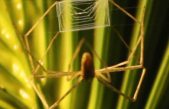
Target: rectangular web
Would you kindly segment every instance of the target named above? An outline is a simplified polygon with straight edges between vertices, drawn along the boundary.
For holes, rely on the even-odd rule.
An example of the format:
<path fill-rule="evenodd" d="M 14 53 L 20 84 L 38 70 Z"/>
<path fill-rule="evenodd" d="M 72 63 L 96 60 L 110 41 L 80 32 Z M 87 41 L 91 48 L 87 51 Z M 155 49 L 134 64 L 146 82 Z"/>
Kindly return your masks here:
<path fill-rule="evenodd" d="M 94 28 L 110 26 L 109 11 L 109 7 L 108 0 L 74 0 L 70 1 L 60 1 L 56 4 L 56 8 L 59 25 L 59 30 L 60 32 L 73 31 L 85 30 L 90 29 L 94 29 Z M 66 17 L 70 17 L 71 21 L 71 26 L 67 26 L 66 23 Z M 68 12 L 70 13 L 66 13 L 67 10 L 65 8 L 69 9 Z M 98 14 L 101 13 L 103 14 Z"/>

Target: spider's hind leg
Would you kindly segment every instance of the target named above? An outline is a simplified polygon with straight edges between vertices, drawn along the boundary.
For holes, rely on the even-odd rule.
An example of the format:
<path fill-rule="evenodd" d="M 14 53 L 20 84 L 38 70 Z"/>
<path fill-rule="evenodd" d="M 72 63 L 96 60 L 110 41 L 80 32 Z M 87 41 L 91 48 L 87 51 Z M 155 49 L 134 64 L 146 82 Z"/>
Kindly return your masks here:
<path fill-rule="evenodd" d="M 113 86 L 110 82 L 100 76 L 101 77 L 97 77 L 98 81 L 102 83 L 104 85 L 109 88 L 113 91 L 119 94 L 120 95 L 121 95 L 128 99 L 132 101 L 133 101 L 135 100 L 131 97 L 122 92 L 118 89 Z"/>
<path fill-rule="evenodd" d="M 115 88 L 109 81 L 101 76 L 97 75 L 96 78 L 103 84 L 107 87 L 111 89 L 113 91 L 119 94 L 120 95 L 121 95 L 133 102 L 137 99 L 138 94 L 140 90 L 141 85 L 143 81 L 146 71 L 145 67 L 144 69 L 143 67 L 142 73 L 137 86 L 136 85 L 136 89 L 133 96 L 132 97 L 128 95 L 127 95 L 119 90 L 120 89 Z"/>

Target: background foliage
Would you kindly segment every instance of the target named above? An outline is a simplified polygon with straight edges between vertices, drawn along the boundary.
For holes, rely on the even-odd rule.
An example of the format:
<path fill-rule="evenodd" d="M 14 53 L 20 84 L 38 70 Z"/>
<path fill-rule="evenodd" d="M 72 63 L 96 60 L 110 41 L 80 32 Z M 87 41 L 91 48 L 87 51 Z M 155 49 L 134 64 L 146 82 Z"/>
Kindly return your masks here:
<path fill-rule="evenodd" d="M 128 0 L 115 0 L 119 5 L 125 8 L 131 13 L 139 18 L 140 13 L 144 8 L 143 4 L 146 4 L 145 13 L 145 37 L 144 66 L 148 69 L 142 86 L 137 101 L 133 103 L 128 101 L 122 97 L 120 97 L 109 89 L 105 87 L 94 79 L 92 83 L 91 82 L 83 83 L 73 91 L 60 103 L 59 108 L 64 109 L 108 109 L 116 108 L 119 109 L 140 109 L 144 108 L 149 109 L 154 109 L 156 108 L 165 109 L 169 107 L 168 100 L 169 102 L 169 96 L 168 92 L 169 86 L 167 80 L 169 76 L 169 33 L 168 29 L 169 23 L 168 21 L 169 17 L 167 13 L 169 13 L 169 1 L 160 0 L 134 0 L 136 1 Z M 39 0 L 35 1 L 31 0 L 0 0 L 1 7 L 0 14 L 0 90 L 0 108 L 5 109 L 40 109 L 44 108 L 34 89 L 32 87 L 30 80 L 32 76 L 30 63 L 26 52 L 24 48 L 23 36 L 28 30 L 54 1 L 55 0 Z M 129 44 L 134 41 L 137 35 L 133 35 L 138 33 L 137 26 L 133 29 L 133 21 L 129 20 L 126 16 L 119 11 L 113 10 L 113 4 L 110 9 L 111 17 L 111 23 L 112 27 L 103 28 L 92 30 L 73 32 L 69 32 L 59 35 L 44 61 L 45 68 L 61 71 L 66 71 L 69 63 L 76 47 L 81 38 L 85 37 L 86 41 L 89 42 L 92 47 L 107 65 L 111 65 L 117 63 L 126 58 L 128 51 L 121 41 L 115 34 L 113 27 L 118 30 L 124 37 L 125 41 Z M 56 15 L 56 9 L 54 8 L 44 19 L 31 34 L 29 37 L 29 42 L 31 46 L 31 52 L 38 60 L 44 52 L 51 39 L 58 29 Z M 43 93 L 48 103 L 51 104 L 68 89 L 74 82 L 67 82 L 66 78 L 53 79 L 35 80 L 35 82 L 38 87 Z M 123 72 L 119 74 L 112 74 L 112 84 L 121 89 L 126 93 L 131 93 L 139 76 L 137 71 L 134 75 L 130 73 Z M 89 48 L 84 46 L 76 60 L 74 61 L 73 68 L 75 70 L 80 70 L 80 57 L 85 50 L 89 51 Z M 100 61 L 93 55 L 95 59 L 95 68 L 105 67 Z M 67 25 L 69 25 L 69 17 L 68 19 Z M 131 43 L 130 47 L 132 47 Z"/>

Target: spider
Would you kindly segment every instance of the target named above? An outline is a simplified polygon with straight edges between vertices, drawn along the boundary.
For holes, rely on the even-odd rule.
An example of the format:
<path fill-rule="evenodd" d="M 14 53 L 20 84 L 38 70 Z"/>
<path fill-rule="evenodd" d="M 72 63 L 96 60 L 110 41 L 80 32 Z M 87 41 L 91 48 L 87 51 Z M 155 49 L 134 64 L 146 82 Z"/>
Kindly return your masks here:
<path fill-rule="evenodd" d="M 127 60 L 114 65 L 110 66 L 100 69 L 95 70 L 94 68 L 93 59 L 92 55 L 88 52 L 83 53 L 81 60 L 81 69 L 75 73 L 71 73 L 70 70 L 70 64 L 68 72 L 62 72 L 50 71 L 44 68 L 40 61 L 41 60 L 37 61 L 36 60 L 37 66 L 34 67 L 33 63 L 34 57 L 31 53 L 28 41 L 28 37 L 29 35 L 35 28 L 45 16 L 49 13 L 52 8 L 56 5 L 57 1 L 52 4 L 43 15 L 39 19 L 29 30 L 24 36 L 25 48 L 26 52 L 28 52 L 28 56 L 33 69 L 32 73 L 33 73 L 34 78 L 58 78 L 64 76 L 71 77 L 67 79 L 71 79 L 78 78 L 76 83 L 62 96 L 55 102 L 50 106 L 49 106 L 44 98 L 42 93 L 37 89 L 36 85 L 32 82 L 32 85 L 42 102 L 47 108 L 52 109 L 56 107 L 67 95 L 83 81 L 90 79 L 95 78 L 106 86 L 108 87 L 115 92 L 134 102 L 137 98 L 143 79 L 145 75 L 146 70 L 144 66 L 143 67 L 143 62 L 144 40 L 144 24 L 143 18 L 144 20 L 144 14 L 141 22 L 139 21 L 133 16 L 121 7 L 118 4 L 111 0 L 109 0 L 112 4 L 124 13 L 129 17 L 136 22 L 140 24 L 140 32 L 138 40 L 135 47 L 131 51 Z M 137 86 L 133 96 L 131 97 L 125 94 L 119 90 L 114 87 L 111 83 L 111 79 L 109 77 L 110 71 L 111 73 L 116 72 L 130 70 L 134 70 L 136 69 L 142 69 L 141 77 L 140 78 Z M 140 60 L 138 65 L 135 65 L 127 66 L 132 58 L 137 49 L 140 43 L 141 47 L 140 52 Z M 83 38 L 79 43 L 77 48 L 74 53 L 72 58 L 71 63 L 73 62 L 75 58 L 78 54 L 85 40 Z M 61 32 L 57 32 L 53 38 L 51 40 L 43 56 L 45 56 L 51 47 L 54 41 L 58 36 L 60 33 Z M 38 74 L 36 73 L 40 67 L 41 68 L 42 68 L 45 73 L 46 71 L 46 74 Z M 95 54 L 97 55 L 94 51 L 93 54 Z M 122 39 L 121 37 L 122 41 L 125 41 Z M 43 58 L 44 57 L 40 58 L 43 59 Z"/>

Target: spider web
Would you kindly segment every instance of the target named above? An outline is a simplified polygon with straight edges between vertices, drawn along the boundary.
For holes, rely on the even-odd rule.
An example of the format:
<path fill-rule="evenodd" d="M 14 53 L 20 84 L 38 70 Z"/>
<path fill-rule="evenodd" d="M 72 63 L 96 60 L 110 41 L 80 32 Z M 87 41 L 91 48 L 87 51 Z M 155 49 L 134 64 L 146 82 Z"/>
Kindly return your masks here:
<path fill-rule="evenodd" d="M 108 0 L 100 0 L 94 1 L 96 0 L 75 0 L 71 1 L 61 1 L 56 4 L 56 8 L 59 25 L 59 30 L 60 32 L 73 31 L 83 30 L 94 29 L 94 28 L 110 26 L 109 11 L 109 9 Z M 66 15 L 64 15 L 64 7 L 70 9 L 69 14 L 71 16 L 72 22 L 70 27 L 66 27 L 65 23 Z M 97 19 L 98 20 L 101 19 L 105 20 L 102 22 L 98 22 L 96 23 Z M 102 13 L 104 13 L 104 15 L 100 14 L 95 14 L 99 12 Z M 105 16 L 104 19 L 103 18 L 103 16 Z"/>

